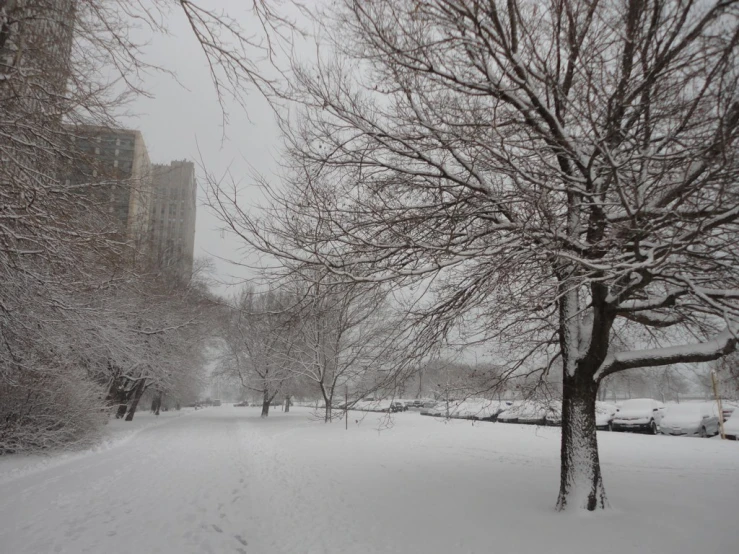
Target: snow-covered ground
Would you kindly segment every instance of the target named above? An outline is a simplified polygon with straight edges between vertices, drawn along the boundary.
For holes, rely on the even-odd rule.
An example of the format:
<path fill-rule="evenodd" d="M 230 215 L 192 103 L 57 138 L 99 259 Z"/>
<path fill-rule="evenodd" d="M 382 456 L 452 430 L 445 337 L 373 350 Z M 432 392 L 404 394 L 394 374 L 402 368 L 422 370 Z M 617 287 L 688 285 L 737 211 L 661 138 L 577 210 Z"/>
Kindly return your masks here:
<path fill-rule="evenodd" d="M 273 412 L 267 420 L 259 419 L 259 409 L 224 406 L 160 420 L 113 446 L 24 472 L 16 467 L 0 486 L 0 553 L 233 553 L 268 554 L 295 553 L 507 553 L 511 554 L 544 553 L 736 553 L 739 537 L 739 442 L 610 433 L 599 433 L 605 483 L 613 509 L 601 514 L 561 514 L 554 512 L 558 481 L 559 429 L 435 419 L 412 413 L 393 414 L 391 427 L 377 430 L 385 415 L 352 413 L 348 432 L 341 421 L 326 425 L 309 416 L 309 409 L 294 409 L 291 413 Z M 1 461 L 0 477 L 9 464 Z"/>
<path fill-rule="evenodd" d="M 183 416 L 195 410 L 191 408 L 184 408 L 178 411 L 161 412 L 159 417 L 148 411 L 138 411 L 131 423 L 121 419 L 111 419 L 106 425 L 104 438 L 94 446 L 89 449 L 65 452 L 53 452 L 44 454 L 0 456 L 0 484 L 7 481 L 72 461 L 122 445 L 131 439 L 144 429 L 163 424 L 169 420 Z"/>

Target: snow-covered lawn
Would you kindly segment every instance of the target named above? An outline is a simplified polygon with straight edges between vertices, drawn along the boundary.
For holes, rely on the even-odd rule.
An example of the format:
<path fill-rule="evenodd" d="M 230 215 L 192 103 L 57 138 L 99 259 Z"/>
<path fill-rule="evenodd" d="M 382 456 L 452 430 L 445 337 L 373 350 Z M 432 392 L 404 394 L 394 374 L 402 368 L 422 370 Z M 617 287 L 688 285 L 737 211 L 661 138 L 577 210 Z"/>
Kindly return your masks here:
<path fill-rule="evenodd" d="M 308 417 L 310 409 L 293 409 L 292 413 L 273 412 L 267 420 L 259 419 L 259 408 L 210 408 L 149 427 L 116 446 L 11 478 L 0 486 L 0 553 L 239 553 L 262 554 L 301 553 L 479 553 L 534 554 L 547 553 L 736 553 L 739 537 L 739 442 L 611 433 L 599 433 L 605 483 L 613 509 L 601 514 L 560 514 L 553 511 L 558 485 L 559 429 L 462 421 L 443 421 L 413 413 L 393 414 L 391 427 L 377 430 L 387 415 L 352 413 L 348 432 L 341 421 L 326 425 Z"/>

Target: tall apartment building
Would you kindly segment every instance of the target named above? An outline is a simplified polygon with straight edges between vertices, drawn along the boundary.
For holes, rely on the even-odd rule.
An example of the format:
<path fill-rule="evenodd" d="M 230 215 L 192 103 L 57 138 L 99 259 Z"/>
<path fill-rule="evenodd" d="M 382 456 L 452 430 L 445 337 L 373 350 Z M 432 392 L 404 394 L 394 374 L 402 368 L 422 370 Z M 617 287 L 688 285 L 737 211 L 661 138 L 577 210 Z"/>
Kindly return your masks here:
<path fill-rule="evenodd" d="M 121 234 L 140 251 L 147 250 L 150 227 L 150 213 L 152 202 L 152 169 L 147 149 L 142 135 L 139 131 L 91 126 L 79 126 L 69 130 L 74 144 L 73 155 L 67 178 L 71 184 L 90 184 L 88 194 L 93 198 L 98 209 L 109 213 L 118 223 Z"/>
<path fill-rule="evenodd" d="M 3 17 L 0 21 L 0 74 L 10 75 L 22 87 L 20 91 L 16 83 L 16 93 L 33 103 L 35 108 L 49 110 L 49 105 L 59 101 L 65 90 L 70 72 L 70 68 L 77 0 L 0 0 L 0 6 Z"/>
<path fill-rule="evenodd" d="M 185 281 L 189 279 L 192 273 L 193 264 L 196 210 L 196 199 L 197 185 L 195 176 L 194 163 L 186 161 L 173 161 L 168 165 L 154 165 L 152 170 L 153 178 L 153 196 L 151 206 L 150 252 L 158 267 Z"/>
<path fill-rule="evenodd" d="M 64 117 L 72 108 L 67 93 L 67 86 L 72 66 L 71 54 L 73 42 L 77 0 L 0 0 L 0 127 L 2 134 L 0 141 L 0 187 L 10 187 L 14 194 L 30 197 L 41 187 L 54 182 L 57 176 L 56 168 L 57 154 L 64 142 L 60 128 Z"/>

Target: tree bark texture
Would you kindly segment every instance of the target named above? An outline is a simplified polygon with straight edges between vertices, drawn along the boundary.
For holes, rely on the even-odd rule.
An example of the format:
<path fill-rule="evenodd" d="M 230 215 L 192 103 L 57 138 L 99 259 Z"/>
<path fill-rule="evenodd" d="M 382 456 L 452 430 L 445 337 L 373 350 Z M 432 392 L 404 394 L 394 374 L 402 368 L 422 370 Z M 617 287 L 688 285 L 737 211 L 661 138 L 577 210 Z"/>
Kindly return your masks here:
<path fill-rule="evenodd" d="M 571 508 L 593 510 L 602 509 L 608 506 L 600 468 L 596 428 L 595 407 L 598 385 L 586 372 L 579 371 L 573 376 L 564 375 L 563 387 L 560 490 L 556 508 L 560 511 Z"/>
<path fill-rule="evenodd" d="M 261 415 L 262 418 L 268 417 L 269 413 L 270 405 L 270 400 L 269 395 L 267 390 L 265 390 L 263 394 L 263 401 Z"/>

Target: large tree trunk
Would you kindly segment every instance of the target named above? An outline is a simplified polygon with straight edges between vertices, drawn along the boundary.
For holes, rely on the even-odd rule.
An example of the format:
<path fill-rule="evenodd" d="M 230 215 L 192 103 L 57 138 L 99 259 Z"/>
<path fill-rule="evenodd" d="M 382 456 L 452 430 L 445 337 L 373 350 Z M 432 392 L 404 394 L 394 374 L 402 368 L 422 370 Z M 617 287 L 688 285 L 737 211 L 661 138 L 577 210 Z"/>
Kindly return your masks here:
<path fill-rule="evenodd" d="M 291 398 L 288 394 L 285 399 L 285 410 L 284 410 L 286 413 L 290 411 L 291 399 Z"/>
<path fill-rule="evenodd" d="M 607 503 L 600 467 L 596 430 L 595 407 L 598 385 L 586 372 L 579 368 L 574 376 L 568 376 L 566 371 L 563 380 L 564 385 L 563 394 L 561 448 L 561 467 L 560 488 L 557 506 L 558 511 L 570 508 L 593 510 L 605 508 Z"/>
<path fill-rule="evenodd" d="M 133 398 L 125 418 L 125 421 L 132 421 L 139 402 L 142 396 L 145 389 L 145 379 L 141 379 L 137 384 L 133 392 Z"/>
<path fill-rule="evenodd" d="M 270 400 L 269 395 L 267 390 L 265 388 L 263 395 L 263 401 L 261 415 L 262 418 L 268 417 L 269 413 L 270 404 Z"/>
<path fill-rule="evenodd" d="M 124 417 L 128 408 L 128 404 L 125 402 L 121 402 L 118 406 L 115 417 L 117 418 L 115 419 L 120 419 Z"/>

